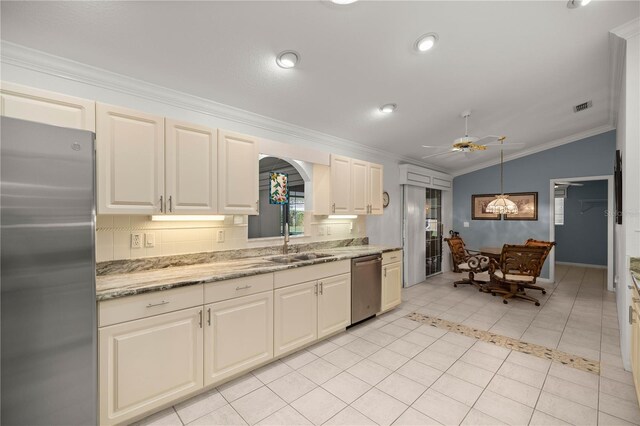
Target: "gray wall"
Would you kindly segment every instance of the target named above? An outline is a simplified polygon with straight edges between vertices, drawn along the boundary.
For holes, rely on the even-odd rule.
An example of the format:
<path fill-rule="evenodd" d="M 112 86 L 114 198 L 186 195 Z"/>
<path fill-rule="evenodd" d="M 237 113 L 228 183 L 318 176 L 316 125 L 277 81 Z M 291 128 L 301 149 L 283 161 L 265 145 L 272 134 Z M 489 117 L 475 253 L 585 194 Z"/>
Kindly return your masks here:
<path fill-rule="evenodd" d="M 605 214 L 607 207 L 606 201 L 607 197 L 607 181 L 584 181 L 582 186 L 569 186 L 565 203 L 564 225 L 555 225 L 556 256 L 555 261 L 607 266 L 607 218 Z M 584 200 L 601 200 L 598 202 L 588 202 Z"/>
<path fill-rule="evenodd" d="M 549 240 L 550 212 L 550 202 L 549 185 L 550 179 L 559 178 L 612 175 L 615 156 L 615 130 L 513 160 L 504 163 L 504 192 L 538 192 L 538 221 L 499 221 L 471 220 L 471 194 L 493 193 L 499 190 L 500 165 L 493 166 L 455 177 L 453 185 L 453 225 L 455 230 L 460 232 L 468 248 L 478 248 L 482 246 L 501 246 L 506 243 L 521 244 L 529 238 Z M 540 277 L 549 278 L 548 265 L 545 266 Z M 465 220 L 471 224 L 469 228 L 462 227 Z"/>

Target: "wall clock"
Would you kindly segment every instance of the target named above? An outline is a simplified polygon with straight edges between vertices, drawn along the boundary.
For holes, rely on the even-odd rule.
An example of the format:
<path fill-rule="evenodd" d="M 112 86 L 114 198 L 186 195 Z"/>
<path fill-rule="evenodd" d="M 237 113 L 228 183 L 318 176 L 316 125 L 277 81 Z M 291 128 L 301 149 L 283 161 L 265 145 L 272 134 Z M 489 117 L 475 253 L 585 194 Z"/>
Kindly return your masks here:
<path fill-rule="evenodd" d="M 386 208 L 389 204 L 390 201 L 388 192 L 384 191 L 382 197 L 383 203 L 383 207 Z"/>

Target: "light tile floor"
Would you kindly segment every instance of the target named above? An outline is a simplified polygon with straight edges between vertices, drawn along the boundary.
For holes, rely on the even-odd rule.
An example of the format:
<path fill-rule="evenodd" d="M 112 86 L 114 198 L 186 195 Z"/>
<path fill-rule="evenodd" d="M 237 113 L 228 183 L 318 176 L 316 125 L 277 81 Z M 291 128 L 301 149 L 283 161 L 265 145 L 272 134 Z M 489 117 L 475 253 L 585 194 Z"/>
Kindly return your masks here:
<path fill-rule="evenodd" d="M 451 284 L 460 275 L 445 273 L 403 291 L 403 304 L 397 309 L 210 391 L 142 420 L 139 425 L 236 425 L 253 424 L 276 425 L 390 425 L 500 425 L 549 425 L 562 424 L 585 425 L 640 425 L 640 414 L 631 375 L 622 369 L 615 295 L 606 291 L 604 270 L 557 265 L 557 286 L 548 285 L 547 296 L 535 291 L 542 304 L 539 308 L 528 302 L 514 300 L 505 305 L 500 298 L 481 293 L 469 286 L 453 288 Z M 601 361 L 600 376 L 408 320 L 403 316 L 415 311 Z"/>

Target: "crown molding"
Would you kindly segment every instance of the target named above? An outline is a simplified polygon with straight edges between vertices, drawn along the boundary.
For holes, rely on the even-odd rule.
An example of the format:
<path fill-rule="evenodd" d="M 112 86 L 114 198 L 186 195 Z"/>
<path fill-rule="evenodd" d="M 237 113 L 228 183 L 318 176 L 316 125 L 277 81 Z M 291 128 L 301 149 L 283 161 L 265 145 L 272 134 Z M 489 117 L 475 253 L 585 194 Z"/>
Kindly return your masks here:
<path fill-rule="evenodd" d="M 614 34 L 623 39 L 627 40 L 633 37 L 640 35 L 640 18 L 636 18 L 619 26 L 609 31 Z"/>
<path fill-rule="evenodd" d="M 64 79 L 133 96 L 152 101 L 254 127 L 332 148 L 346 149 L 367 155 L 372 155 L 394 161 L 403 162 L 433 169 L 433 166 L 410 157 L 403 156 L 363 144 L 285 122 L 238 108 L 143 81 L 54 55 L 2 40 L 0 46 L 0 62 L 25 69 L 31 70 Z"/>
<path fill-rule="evenodd" d="M 606 124 L 588 130 L 555 140 L 544 143 L 523 151 L 509 155 L 504 157 L 504 162 L 506 162 L 531 155 L 539 152 L 554 148 L 583 139 L 610 131 L 616 128 L 610 124 Z M 496 165 L 500 164 L 500 160 L 492 160 L 450 173 L 455 177 L 470 173 L 479 170 Z"/>

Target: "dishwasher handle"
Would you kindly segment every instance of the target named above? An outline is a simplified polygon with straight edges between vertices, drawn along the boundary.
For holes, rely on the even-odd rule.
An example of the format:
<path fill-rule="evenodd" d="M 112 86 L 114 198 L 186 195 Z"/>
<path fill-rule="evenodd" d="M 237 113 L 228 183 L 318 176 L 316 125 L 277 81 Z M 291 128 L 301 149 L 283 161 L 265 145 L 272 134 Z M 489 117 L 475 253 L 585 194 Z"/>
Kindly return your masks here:
<path fill-rule="evenodd" d="M 368 261 L 360 262 L 354 262 L 354 266 L 358 267 L 362 266 L 373 265 L 371 264 L 381 263 L 382 259 L 383 258 L 376 258 L 376 259 Z"/>

